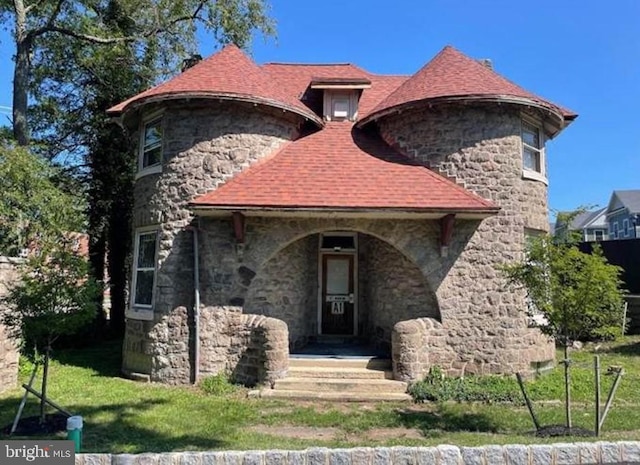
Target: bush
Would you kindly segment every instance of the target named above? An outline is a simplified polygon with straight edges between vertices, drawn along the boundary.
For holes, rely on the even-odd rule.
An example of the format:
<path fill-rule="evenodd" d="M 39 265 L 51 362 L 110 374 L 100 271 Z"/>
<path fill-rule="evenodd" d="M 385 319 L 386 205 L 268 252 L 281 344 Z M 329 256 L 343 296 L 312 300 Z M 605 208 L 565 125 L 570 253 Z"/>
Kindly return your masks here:
<path fill-rule="evenodd" d="M 227 375 L 223 374 L 218 374 L 216 375 L 210 376 L 201 380 L 200 387 L 205 393 L 215 396 L 222 396 L 233 393 L 237 390 L 237 386 L 232 383 Z"/>
<path fill-rule="evenodd" d="M 423 380 L 413 383 L 409 388 L 409 393 L 416 402 L 442 402 L 447 401 L 492 403 L 496 402 L 507 403 L 522 403 L 521 395 L 516 380 L 503 376 L 472 376 L 461 378 L 446 377 L 439 367 L 432 367 Z"/>

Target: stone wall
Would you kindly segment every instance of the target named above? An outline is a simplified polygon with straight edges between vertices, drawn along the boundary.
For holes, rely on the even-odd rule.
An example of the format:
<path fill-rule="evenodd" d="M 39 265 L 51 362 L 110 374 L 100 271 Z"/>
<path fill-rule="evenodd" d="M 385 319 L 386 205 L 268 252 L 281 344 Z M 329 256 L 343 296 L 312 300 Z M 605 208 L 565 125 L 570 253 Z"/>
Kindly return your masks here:
<path fill-rule="evenodd" d="M 480 447 L 461 447 L 450 445 L 442 445 L 435 447 L 408 447 L 335 449 L 317 448 L 296 451 L 276 450 L 252 451 L 189 452 L 132 455 L 128 454 L 76 454 L 75 465 L 328 465 L 480 465 L 484 464 L 499 465 L 591 465 L 595 464 L 626 465 L 640 464 L 640 442 L 595 442 L 593 443 L 562 443 L 539 445 L 492 445 Z"/>
<path fill-rule="evenodd" d="M 163 110 L 163 172 L 142 177 L 136 181 L 133 228 L 157 225 L 159 230 L 158 268 L 156 280 L 153 324 L 141 324 L 132 320 L 126 324 L 137 327 L 126 329 L 124 346 L 123 369 L 127 373 L 142 367 L 150 367 L 151 379 L 170 383 L 189 382 L 190 367 L 188 309 L 193 308 L 193 234 L 184 228 L 194 221 L 187 203 L 218 186 L 254 162 L 271 154 L 296 134 L 296 124 L 282 116 L 277 117 L 260 111 L 252 106 L 227 102 L 200 104 L 193 100 L 189 105 L 171 104 Z M 229 237 L 225 238 L 225 247 L 232 247 Z M 216 257 L 221 256 L 226 250 L 215 250 Z M 225 232 L 231 235 L 231 229 L 225 224 Z M 138 140 L 135 132 L 132 140 Z"/>
<path fill-rule="evenodd" d="M 227 373 L 236 381 L 246 385 L 269 384 L 286 375 L 288 370 L 289 340 L 287 326 L 283 321 L 259 315 L 242 314 L 239 308 L 216 308 L 206 307 L 201 310 L 201 361 L 200 378 L 205 377 L 210 374 Z"/>
<path fill-rule="evenodd" d="M 522 174 L 521 113 L 514 107 L 481 107 L 450 105 L 412 112 L 407 112 L 379 122 L 380 132 L 387 141 L 406 154 L 454 180 L 475 193 L 496 203 L 501 209 L 498 215 L 483 220 L 475 229 L 445 276 L 437 283 L 432 283 L 439 301 L 443 326 L 448 329 L 449 342 L 459 357 L 448 369 L 454 374 L 469 371 L 484 373 L 503 372 L 507 366 L 512 371 L 529 371 L 532 363 L 554 359 L 554 345 L 534 329 L 527 327 L 524 293 L 510 290 L 500 272 L 501 265 L 524 258 L 525 229 L 548 230 L 547 187 L 543 182 L 524 179 Z M 456 220 L 455 229 L 465 228 L 462 221 Z M 425 348 L 424 358 L 429 357 Z"/>
<path fill-rule="evenodd" d="M 309 336 L 317 335 L 317 293 L 312 290 L 317 289 L 318 275 L 317 263 L 318 245 L 318 235 L 312 235 L 297 241 L 285 248 L 259 269 L 248 290 L 244 306 L 244 313 L 256 314 L 274 317 L 283 321 L 287 324 L 289 330 L 290 344 L 291 349 L 302 347 L 307 343 Z"/>
<path fill-rule="evenodd" d="M 16 341 L 11 337 L 7 328 L 0 323 L 0 392 L 14 388 L 17 384 L 18 366 L 19 354 Z M 17 267 L 21 261 L 20 259 L 10 258 L 0 256 L 0 316 L 5 309 L 2 303 L 2 299 L 6 296 L 8 291 L 18 278 L 18 272 Z"/>
<path fill-rule="evenodd" d="M 367 325 L 366 332 L 377 347 L 381 347 L 390 350 L 393 326 L 398 322 L 419 317 L 432 317 L 439 321 L 440 317 L 437 300 L 434 293 L 429 289 L 424 277 L 418 267 L 391 245 L 379 239 L 361 234 L 359 243 L 360 253 L 359 273 L 366 275 L 366 282 L 361 290 L 365 297 L 364 309 L 366 309 Z"/>

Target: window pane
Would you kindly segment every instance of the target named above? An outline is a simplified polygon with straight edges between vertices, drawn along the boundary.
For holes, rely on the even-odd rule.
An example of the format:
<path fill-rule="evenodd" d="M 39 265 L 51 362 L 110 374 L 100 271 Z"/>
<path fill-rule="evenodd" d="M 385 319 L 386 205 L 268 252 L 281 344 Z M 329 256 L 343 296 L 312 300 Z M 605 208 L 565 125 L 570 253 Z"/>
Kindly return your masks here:
<path fill-rule="evenodd" d="M 523 163 L 524 169 L 540 172 L 540 166 L 539 159 L 540 157 L 538 152 L 531 149 L 525 147 L 523 151 Z"/>
<path fill-rule="evenodd" d="M 539 133 L 538 129 L 532 126 L 523 123 L 522 133 L 522 137 L 525 144 L 537 148 L 541 148 L 540 142 Z"/>
<path fill-rule="evenodd" d="M 599 230 L 596 230 L 595 233 L 595 240 L 598 241 L 602 241 L 604 237 L 604 235 L 603 231 Z"/>
<path fill-rule="evenodd" d="M 152 232 L 154 233 L 142 234 L 139 236 L 138 259 L 137 268 L 155 268 L 156 242 L 156 233 Z"/>
<path fill-rule="evenodd" d="M 148 147 L 153 145 L 157 145 L 161 143 L 162 134 L 161 131 L 161 120 L 157 120 L 145 125 L 144 143 L 144 147 Z"/>
<path fill-rule="evenodd" d="M 143 160 L 143 168 L 146 167 L 156 165 L 160 163 L 161 153 L 162 150 L 160 144 L 154 148 L 144 151 Z"/>
<path fill-rule="evenodd" d="M 345 99 L 341 99 L 337 100 L 334 100 L 333 105 L 334 105 L 333 112 L 333 116 L 337 118 L 344 118 L 348 117 L 349 104 L 349 100 Z"/>
<path fill-rule="evenodd" d="M 135 304 L 146 305 L 152 305 L 152 296 L 154 276 L 154 271 L 150 270 L 148 271 L 138 271 L 136 277 Z"/>

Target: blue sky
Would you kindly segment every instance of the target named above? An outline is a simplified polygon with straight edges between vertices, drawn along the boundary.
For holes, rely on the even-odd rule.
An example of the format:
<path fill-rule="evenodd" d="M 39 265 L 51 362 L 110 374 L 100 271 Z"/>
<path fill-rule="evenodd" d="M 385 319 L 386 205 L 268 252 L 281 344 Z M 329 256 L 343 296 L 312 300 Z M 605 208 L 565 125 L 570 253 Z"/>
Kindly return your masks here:
<path fill-rule="evenodd" d="M 271 13 L 277 22 L 278 39 L 265 41 L 261 37 L 255 40 L 252 52 L 256 62 L 352 62 L 372 72 L 384 74 L 413 74 L 449 43 L 473 58 L 491 58 L 496 71 L 534 93 L 577 112 L 580 116 L 572 125 L 547 145 L 550 185 L 549 204 L 552 209 L 568 210 L 581 205 L 606 205 L 613 189 L 640 189 L 640 0 L 542 0 L 527 3 L 510 0 L 419 0 L 391 2 L 387 0 L 327 0 L 320 2 L 271 0 Z M 10 106 L 13 44 L 8 34 L 4 30 L 0 34 L 0 106 Z M 206 56 L 217 50 L 215 45 L 202 36 L 201 53 Z"/>

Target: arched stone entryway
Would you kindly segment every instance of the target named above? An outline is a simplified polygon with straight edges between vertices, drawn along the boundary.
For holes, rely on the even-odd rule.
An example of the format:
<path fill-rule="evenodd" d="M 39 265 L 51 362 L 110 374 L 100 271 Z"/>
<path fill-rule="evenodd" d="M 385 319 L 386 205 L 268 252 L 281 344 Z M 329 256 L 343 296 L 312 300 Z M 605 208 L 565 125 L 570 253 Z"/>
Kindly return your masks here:
<path fill-rule="evenodd" d="M 393 326 L 400 321 L 424 317 L 441 320 L 437 298 L 419 267 L 394 245 L 376 236 L 354 229 L 342 229 L 313 232 L 281 244 L 261 265 L 247 290 L 243 312 L 268 316 L 284 321 L 289 328 L 290 348 L 294 351 L 301 348 L 321 335 L 338 334 L 357 337 L 359 341 L 372 345 L 389 353 Z M 353 317 L 347 320 L 347 328 L 328 326 L 326 320 L 330 315 L 326 290 L 328 272 L 327 263 L 333 259 L 338 265 L 341 259 L 352 264 L 349 272 L 353 280 L 352 289 L 353 299 L 333 304 L 338 314 L 353 311 Z M 326 237 L 341 237 L 352 237 L 353 248 L 334 247 L 326 241 Z"/>

